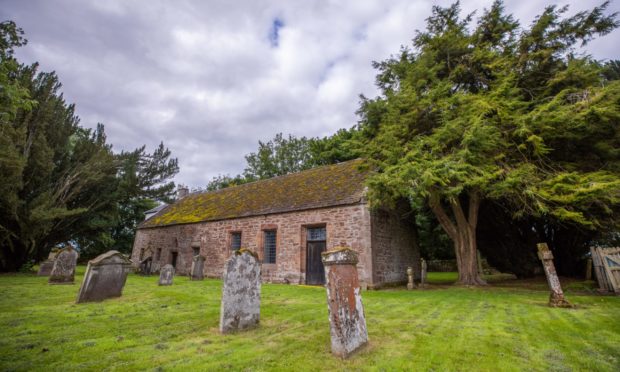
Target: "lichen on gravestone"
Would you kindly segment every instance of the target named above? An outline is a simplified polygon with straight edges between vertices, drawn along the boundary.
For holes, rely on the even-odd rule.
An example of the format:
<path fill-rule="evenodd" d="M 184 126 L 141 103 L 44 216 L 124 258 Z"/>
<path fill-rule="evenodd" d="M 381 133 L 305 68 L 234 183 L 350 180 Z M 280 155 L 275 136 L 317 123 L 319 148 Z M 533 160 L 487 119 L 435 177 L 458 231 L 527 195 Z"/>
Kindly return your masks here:
<path fill-rule="evenodd" d="M 246 250 L 233 254 L 226 263 L 224 269 L 222 295 L 220 314 L 220 332 L 224 334 L 253 328 L 259 325 L 260 319 L 261 264 L 254 253 Z"/>

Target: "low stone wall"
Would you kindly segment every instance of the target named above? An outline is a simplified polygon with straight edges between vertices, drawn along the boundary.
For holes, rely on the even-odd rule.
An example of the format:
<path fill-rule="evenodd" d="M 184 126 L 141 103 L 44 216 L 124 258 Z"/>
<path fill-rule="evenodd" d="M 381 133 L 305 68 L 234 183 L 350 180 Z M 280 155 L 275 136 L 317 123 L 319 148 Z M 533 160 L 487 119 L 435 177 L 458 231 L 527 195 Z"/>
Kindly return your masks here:
<path fill-rule="evenodd" d="M 457 267 L 456 260 L 431 260 L 427 262 L 428 268 L 428 272 L 457 272 Z"/>

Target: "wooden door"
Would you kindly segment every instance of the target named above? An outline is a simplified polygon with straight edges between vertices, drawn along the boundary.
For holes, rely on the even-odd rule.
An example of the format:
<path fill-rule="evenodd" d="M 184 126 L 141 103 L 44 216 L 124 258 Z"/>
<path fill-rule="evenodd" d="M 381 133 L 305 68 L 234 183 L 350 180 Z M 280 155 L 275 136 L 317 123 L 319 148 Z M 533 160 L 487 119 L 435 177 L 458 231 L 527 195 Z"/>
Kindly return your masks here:
<path fill-rule="evenodd" d="M 177 260 L 178 254 L 178 252 L 172 252 L 171 255 L 171 261 L 172 266 L 176 269 Z"/>
<path fill-rule="evenodd" d="M 325 251 L 326 245 L 325 241 L 308 241 L 307 244 L 306 269 L 306 284 L 313 285 L 323 285 L 325 282 L 325 276 L 324 267 L 321 258 L 321 253 Z"/>

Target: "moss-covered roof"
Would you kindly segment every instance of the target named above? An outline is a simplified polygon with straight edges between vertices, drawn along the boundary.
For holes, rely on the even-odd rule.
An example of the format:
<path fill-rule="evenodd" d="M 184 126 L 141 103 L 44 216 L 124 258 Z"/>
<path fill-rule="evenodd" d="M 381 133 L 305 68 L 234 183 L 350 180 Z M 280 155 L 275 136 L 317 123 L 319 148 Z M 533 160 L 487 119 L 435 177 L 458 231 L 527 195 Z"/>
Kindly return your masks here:
<path fill-rule="evenodd" d="M 193 193 L 168 206 L 155 215 L 141 224 L 138 228 L 147 228 L 170 225 L 201 222 L 277 213 L 359 203 L 362 199 L 364 191 L 364 183 L 368 172 L 360 168 L 364 160 L 358 159 L 338 164 L 316 168 L 305 171 L 210 192 Z"/>

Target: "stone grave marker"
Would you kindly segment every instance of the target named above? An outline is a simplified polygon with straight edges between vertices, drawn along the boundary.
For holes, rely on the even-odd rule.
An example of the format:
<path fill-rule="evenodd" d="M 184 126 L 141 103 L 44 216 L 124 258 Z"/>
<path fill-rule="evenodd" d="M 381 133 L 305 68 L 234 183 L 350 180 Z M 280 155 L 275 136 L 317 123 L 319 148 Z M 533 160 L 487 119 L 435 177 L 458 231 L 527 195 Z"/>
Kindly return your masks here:
<path fill-rule="evenodd" d="M 358 261 L 357 253 L 349 248 L 339 248 L 322 253 L 322 259 L 325 269 L 327 297 L 329 316 L 332 354 L 345 359 L 368 342 L 368 336 L 357 270 L 356 265 Z"/>
<path fill-rule="evenodd" d="M 193 257 L 192 262 L 190 273 L 190 280 L 203 280 L 204 278 L 204 265 L 205 259 L 202 255 L 197 255 Z"/>
<path fill-rule="evenodd" d="M 220 316 L 220 332 L 224 334 L 249 329 L 258 326 L 260 318 L 261 265 L 255 253 L 243 249 L 234 252 L 225 265 L 223 277 L 223 289 Z"/>
<path fill-rule="evenodd" d="M 100 255 L 94 259 L 89 261 L 77 298 L 76 303 L 99 301 L 109 298 L 120 297 L 128 275 L 132 268 L 131 261 L 125 256 L 119 252 L 112 250 Z"/>
<path fill-rule="evenodd" d="M 160 271 L 160 275 L 158 284 L 161 286 L 168 286 L 173 284 L 173 280 L 175 271 L 174 267 L 170 264 L 166 264 Z"/>
<path fill-rule="evenodd" d="M 152 274 L 152 265 L 153 259 L 151 255 L 140 262 L 139 267 L 140 274 L 144 276 L 148 276 Z"/>
<path fill-rule="evenodd" d="M 415 288 L 415 284 L 413 274 L 413 269 L 412 267 L 408 267 L 407 270 L 408 281 L 407 288 L 408 290 L 412 290 Z"/>
<path fill-rule="evenodd" d="M 551 291 L 549 299 L 549 306 L 554 307 L 573 307 L 564 297 L 563 291 L 553 263 L 553 255 L 546 243 L 537 243 L 538 255 L 542 262 L 546 277 Z"/>
<path fill-rule="evenodd" d="M 50 284 L 74 284 L 75 269 L 78 257 L 79 256 L 71 244 L 66 244 L 65 248 L 61 249 L 56 256 L 53 265 L 48 282 Z"/>
<path fill-rule="evenodd" d="M 51 273 L 56 255 L 58 254 L 58 250 L 57 249 L 53 249 L 49 254 L 47 259 L 46 260 L 41 262 L 39 266 L 39 270 L 37 274 L 39 276 L 49 276 Z"/>
<path fill-rule="evenodd" d="M 421 259 L 421 277 L 420 288 L 424 288 L 426 287 L 427 277 L 427 263 L 422 257 Z"/>

